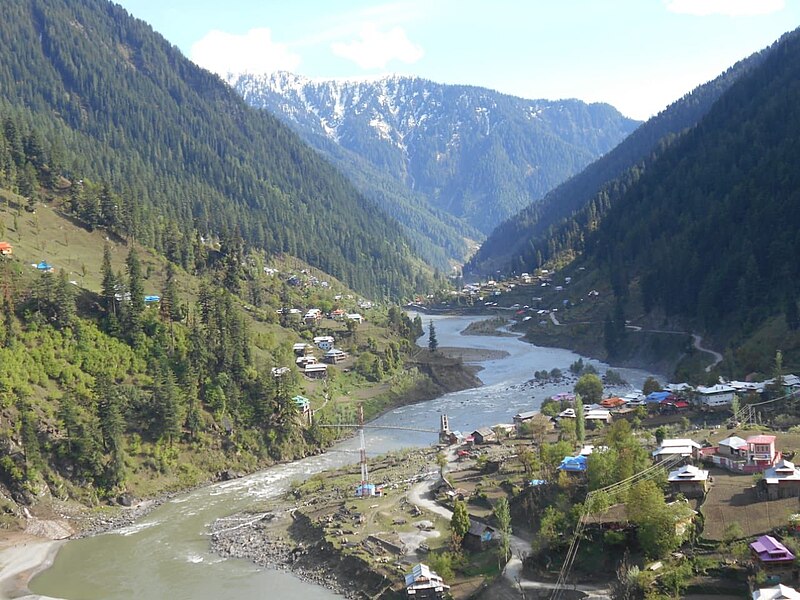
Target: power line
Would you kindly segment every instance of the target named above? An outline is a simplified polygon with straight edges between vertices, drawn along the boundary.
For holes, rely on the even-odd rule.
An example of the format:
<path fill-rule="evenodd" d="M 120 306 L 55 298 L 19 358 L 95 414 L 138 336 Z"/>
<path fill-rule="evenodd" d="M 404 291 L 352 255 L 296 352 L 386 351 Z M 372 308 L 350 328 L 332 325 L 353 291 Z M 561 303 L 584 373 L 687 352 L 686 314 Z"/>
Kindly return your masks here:
<path fill-rule="evenodd" d="M 559 600 L 565 588 L 566 581 L 570 573 L 579 549 L 581 540 L 586 524 L 586 519 L 592 509 L 594 498 L 601 493 L 608 493 L 619 494 L 629 489 L 637 483 L 651 478 L 658 472 L 664 469 L 668 469 L 682 461 L 683 457 L 676 455 L 664 461 L 655 464 L 623 480 L 596 490 L 591 491 L 587 494 L 582 513 L 578 523 L 553 592 L 549 600 Z"/>

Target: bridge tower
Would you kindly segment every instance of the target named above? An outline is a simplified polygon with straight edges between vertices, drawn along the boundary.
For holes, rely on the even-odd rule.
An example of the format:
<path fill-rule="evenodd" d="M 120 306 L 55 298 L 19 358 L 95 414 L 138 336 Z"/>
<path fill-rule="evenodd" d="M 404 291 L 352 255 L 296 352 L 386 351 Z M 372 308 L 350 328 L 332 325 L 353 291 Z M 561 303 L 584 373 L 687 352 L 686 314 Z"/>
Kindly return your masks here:
<path fill-rule="evenodd" d="M 440 442 L 445 443 L 449 441 L 450 428 L 449 423 L 449 417 L 445 414 L 440 415 L 440 429 L 439 436 Z"/>

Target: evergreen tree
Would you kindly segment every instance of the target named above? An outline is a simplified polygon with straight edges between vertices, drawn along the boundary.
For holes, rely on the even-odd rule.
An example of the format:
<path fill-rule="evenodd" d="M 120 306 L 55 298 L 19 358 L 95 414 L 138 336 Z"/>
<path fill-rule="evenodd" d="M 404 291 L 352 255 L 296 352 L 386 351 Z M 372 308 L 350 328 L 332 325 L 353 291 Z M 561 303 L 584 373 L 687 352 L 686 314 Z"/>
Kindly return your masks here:
<path fill-rule="evenodd" d="M 435 327 L 431 319 L 429 322 L 429 333 L 428 348 L 431 353 L 435 352 L 438 348 L 438 342 Z"/>
<path fill-rule="evenodd" d="M 35 413 L 27 402 L 21 402 L 19 407 L 21 422 L 21 431 L 22 445 L 25 452 L 25 460 L 26 466 L 29 471 L 35 471 L 41 466 L 41 451 L 38 436 L 37 418 Z"/>
<path fill-rule="evenodd" d="M 121 291 L 118 284 L 118 279 L 114 273 L 111 261 L 111 250 L 109 245 L 105 243 L 103 254 L 101 292 L 101 303 L 105 313 L 104 321 L 105 323 L 105 330 L 111 335 L 119 335 L 119 303 L 117 296 Z"/>
<path fill-rule="evenodd" d="M 128 290 L 129 298 L 126 305 L 125 316 L 125 328 L 128 339 L 136 343 L 142 332 L 142 315 L 145 310 L 143 277 L 141 269 L 141 264 L 135 247 L 132 243 L 126 262 L 128 277 Z"/>
<path fill-rule="evenodd" d="M 156 427 L 159 437 L 166 440 L 170 446 L 179 438 L 184 420 L 184 413 L 180 390 L 176 383 L 174 375 L 170 369 L 162 366 L 154 396 L 155 410 L 157 416 Z"/>
<path fill-rule="evenodd" d="M 74 286 L 69 282 L 66 271 L 60 268 L 58 279 L 55 286 L 54 317 L 55 325 L 61 329 L 68 327 L 74 326 L 77 321 L 77 312 Z"/>
<path fill-rule="evenodd" d="M 498 528 L 501 535 L 498 547 L 498 555 L 501 571 L 503 565 L 507 562 L 510 557 L 510 537 L 512 533 L 511 520 L 509 505 L 507 498 L 501 497 L 495 506 L 493 512 L 498 524 Z"/>
<path fill-rule="evenodd" d="M 163 316 L 170 322 L 176 322 L 182 320 L 182 313 L 180 305 L 180 300 L 174 264 L 168 262 L 166 268 L 165 282 L 160 302 L 160 309 Z"/>

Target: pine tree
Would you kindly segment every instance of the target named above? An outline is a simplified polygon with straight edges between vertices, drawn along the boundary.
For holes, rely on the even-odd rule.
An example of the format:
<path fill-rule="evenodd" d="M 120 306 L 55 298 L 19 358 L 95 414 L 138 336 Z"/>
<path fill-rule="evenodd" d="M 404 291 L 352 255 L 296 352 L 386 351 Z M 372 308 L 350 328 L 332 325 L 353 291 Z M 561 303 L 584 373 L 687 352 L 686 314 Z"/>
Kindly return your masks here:
<path fill-rule="evenodd" d="M 54 320 L 57 327 L 62 329 L 68 327 L 74 326 L 77 321 L 77 311 L 75 299 L 75 292 L 74 288 L 68 279 L 67 273 L 64 269 L 60 269 L 58 278 L 55 288 L 54 311 Z"/>
<path fill-rule="evenodd" d="M 110 247 L 107 243 L 104 248 L 102 267 L 101 300 L 102 306 L 105 312 L 105 331 L 111 335 L 118 335 L 119 331 L 119 302 L 116 295 L 120 292 L 118 283 L 118 279 L 115 274 L 111 262 L 111 251 Z"/>
<path fill-rule="evenodd" d="M 27 402 L 22 402 L 19 408 L 21 417 L 21 433 L 22 443 L 25 454 L 25 462 L 28 470 L 35 470 L 41 465 L 41 451 L 38 437 L 37 422 L 37 418 L 35 413 Z"/>
<path fill-rule="evenodd" d="M 176 278 L 175 267 L 171 262 L 168 262 L 166 267 L 165 282 L 161 297 L 160 306 L 161 313 L 168 321 L 173 322 L 181 321 L 183 316 L 180 305 L 180 300 Z"/>
<path fill-rule="evenodd" d="M 428 348 L 431 353 L 435 352 L 438 348 L 438 342 L 436 334 L 435 327 L 431 319 L 429 322 L 429 333 Z"/>
<path fill-rule="evenodd" d="M 141 334 L 142 330 L 142 315 L 145 308 L 143 279 L 140 262 L 134 245 L 132 245 L 126 261 L 128 277 L 128 293 L 130 297 L 126 305 L 125 326 L 127 336 L 134 344 Z"/>

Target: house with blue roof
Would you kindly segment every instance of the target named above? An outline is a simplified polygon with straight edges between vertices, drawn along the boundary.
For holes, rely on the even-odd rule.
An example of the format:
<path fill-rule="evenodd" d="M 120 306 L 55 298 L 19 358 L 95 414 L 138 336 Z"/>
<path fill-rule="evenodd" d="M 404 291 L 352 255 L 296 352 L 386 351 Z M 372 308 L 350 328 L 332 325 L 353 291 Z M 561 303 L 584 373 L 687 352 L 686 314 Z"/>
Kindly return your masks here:
<path fill-rule="evenodd" d="M 586 472 L 588 464 L 587 457 L 583 455 L 579 455 L 577 456 L 565 456 L 558 468 L 556 469 L 568 472 Z"/>
<path fill-rule="evenodd" d="M 672 396 L 672 393 L 668 391 L 661 391 L 657 392 L 653 392 L 647 395 L 646 398 L 646 403 L 659 403 L 663 401 Z"/>

